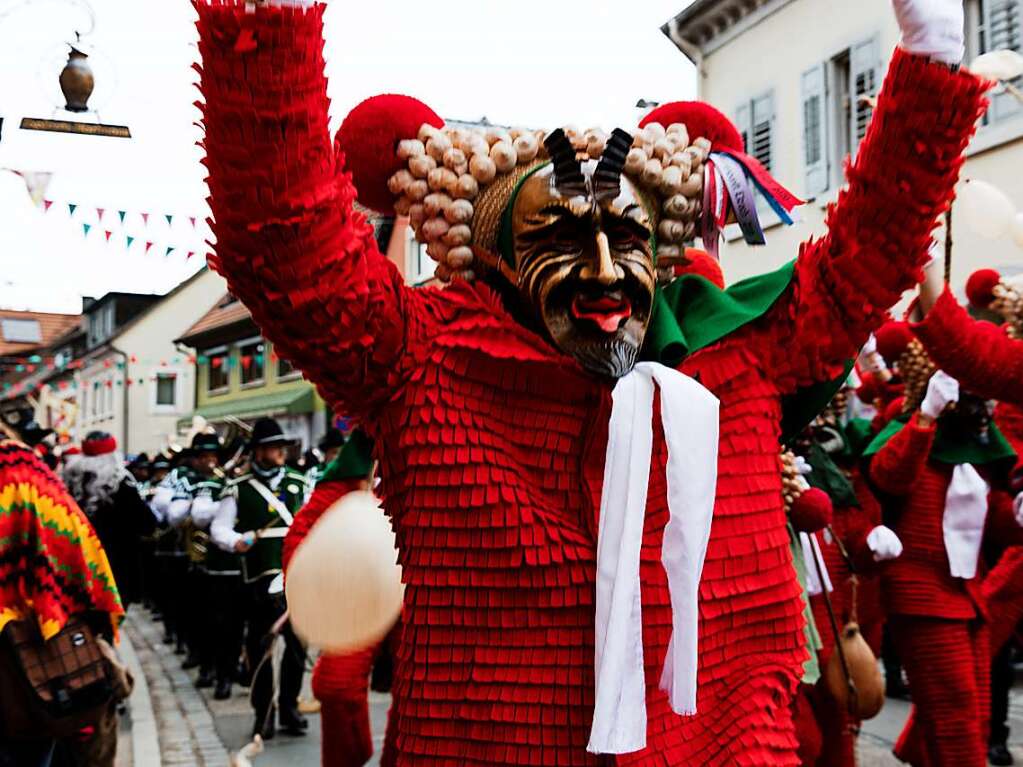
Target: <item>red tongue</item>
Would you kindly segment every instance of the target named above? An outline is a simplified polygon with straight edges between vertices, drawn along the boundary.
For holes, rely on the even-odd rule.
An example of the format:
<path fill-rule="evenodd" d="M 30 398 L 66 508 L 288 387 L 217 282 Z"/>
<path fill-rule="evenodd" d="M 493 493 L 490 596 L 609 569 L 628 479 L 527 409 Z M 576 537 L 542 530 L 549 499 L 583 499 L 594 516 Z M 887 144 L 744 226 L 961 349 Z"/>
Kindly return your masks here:
<path fill-rule="evenodd" d="M 631 303 L 625 298 L 620 299 L 608 296 L 604 296 L 594 299 L 587 299 L 577 296 L 572 302 L 572 313 L 577 318 L 592 321 L 606 333 L 615 333 L 619 328 L 623 319 L 628 318 L 631 314 Z"/>

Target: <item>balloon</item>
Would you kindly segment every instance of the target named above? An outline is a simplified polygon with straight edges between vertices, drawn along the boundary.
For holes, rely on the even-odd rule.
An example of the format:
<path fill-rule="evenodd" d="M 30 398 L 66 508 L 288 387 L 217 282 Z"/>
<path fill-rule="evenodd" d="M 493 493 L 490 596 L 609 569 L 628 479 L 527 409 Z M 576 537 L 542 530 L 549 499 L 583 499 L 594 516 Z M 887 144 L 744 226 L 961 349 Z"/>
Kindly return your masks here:
<path fill-rule="evenodd" d="M 1015 206 L 1001 190 L 989 183 L 974 179 L 969 179 L 965 183 L 958 197 L 962 214 L 968 227 L 977 234 L 990 239 L 998 239 L 1008 232 L 1016 212 Z"/>
<path fill-rule="evenodd" d="M 1023 248 L 1023 212 L 1016 214 L 1013 218 L 1010 226 L 1011 234 L 1016 244 Z"/>
<path fill-rule="evenodd" d="M 380 502 L 371 492 L 357 491 L 346 495 L 325 512 L 296 550 L 286 575 L 285 588 L 291 623 L 297 634 L 309 643 L 325 651 L 342 652 L 370 647 L 382 640 L 399 616 L 403 597 L 400 566 L 396 564 L 395 537 L 389 521 L 380 506 Z"/>
<path fill-rule="evenodd" d="M 1012 80 L 1023 74 L 1023 57 L 1017 51 L 1005 49 L 993 51 L 983 54 L 974 59 L 970 66 L 970 70 L 975 74 L 991 80 L 1004 81 Z"/>

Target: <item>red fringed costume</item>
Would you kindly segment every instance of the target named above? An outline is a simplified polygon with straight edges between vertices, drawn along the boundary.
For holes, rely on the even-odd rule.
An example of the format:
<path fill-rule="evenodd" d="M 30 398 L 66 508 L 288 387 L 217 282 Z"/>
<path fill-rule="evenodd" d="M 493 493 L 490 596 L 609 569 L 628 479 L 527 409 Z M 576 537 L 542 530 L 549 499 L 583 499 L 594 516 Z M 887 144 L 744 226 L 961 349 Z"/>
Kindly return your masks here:
<path fill-rule="evenodd" d="M 368 694 L 369 677 L 379 647 L 372 647 L 365 650 L 341 654 L 324 653 L 318 658 L 312 674 L 312 691 L 321 706 L 321 767 L 363 767 L 374 753 L 369 711 Z M 342 479 L 318 483 L 310 499 L 295 517 L 283 544 L 282 559 L 285 572 L 296 549 L 322 515 L 337 501 L 348 493 L 359 489 L 361 479 Z M 395 744 L 396 729 L 393 715 L 389 717 L 380 763 L 382 767 L 394 767 L 396 757 Z M 399 633 L 397 626 L 387 641 L 394 642 Z"/>
<path fill-rule="evenodd" d="M 357 415 L 376 442 L 406 585 L 403 635 L 394 690 L 398 713 L 398 764 L 422 767 L 504 765 L 794 765 L 796 744 L 788 706 L 805 658 L 799 588 L 794 576 L 777 471 L 782 396 L 803 385 L 834 379 L 899 297 L 919 277 L 931 230 L 950 198 L 967 142 L 983 106 L 983 82 L 898 51 L 869 131 L 849 172 L 850 185 L 829 213 L 830 235 L 803 247 L 791 285 L 766 315 L 688 358 L 682 367 L 722 400 L 718 497 L 700 590 L 698 715 L 686 719 L 673 714 L 657 683 L 673 623 L 660 549 L 666 519 L 665 444 L 658 418 L 642 552 L 642 612 L 647 684 L 648 748 L 619 758 L 586 753 L 594 700 L 594 596 L 596 544 L 611 388 L 515 320 L 490 287 L 458 281 L 446 289 L 410 289 L 378 250 L 367 221 L 351 207 L 357 193 L 328 135 L 322 49 L 322 9 L 260 8 L 247 15 L 241 2 L 198 2 L 206 151 L 217 254 L 213 261 L 268 335 L 339 411 Z"/>
<path fill-rule="evenodd" d="M 875 454 L 870 466 L 870 477 L 881 491 L 893 497 L 890 523 L 905 547 L 900 557 L 883 565 L 882 597 L 894 641 L 905 668 L 913 694 L 915 713 L 895 750 L 898 757 L 918 767 L 982 767 L 986 764 L 990 669 L 987 622 L 982 591 L 982 561 L 976 577 L 965 579 L 952 576 L 942 528 L 953 465 L 931 459 L 937 428 L 922 425 L 917 414 Z M 985 535 L 1001 539 L 1020 535 L 1004 501 L 1004 493 L 990 491 Z M 988 467 L 975 467 L 990 482 Z"/>
<path fill-rule="evenodd" d="M 947 289 L 939 298 L 924 320 L 913 328 L 935 363 L 980 396 L 1000 400 L 995 415 L 997 423 L 1018 454 L 1023 455 L 1023 411 L 1023 342 L 1008 337 L 1003 329 L 989 322 L 974 320 Z M 991 619 L 990 630 L 990 646 L 992 655 L 996 655 L 1013 634 L 1023 617 L 1023 547 L 1009 546 L 985 580 L 984 591 Z"/>

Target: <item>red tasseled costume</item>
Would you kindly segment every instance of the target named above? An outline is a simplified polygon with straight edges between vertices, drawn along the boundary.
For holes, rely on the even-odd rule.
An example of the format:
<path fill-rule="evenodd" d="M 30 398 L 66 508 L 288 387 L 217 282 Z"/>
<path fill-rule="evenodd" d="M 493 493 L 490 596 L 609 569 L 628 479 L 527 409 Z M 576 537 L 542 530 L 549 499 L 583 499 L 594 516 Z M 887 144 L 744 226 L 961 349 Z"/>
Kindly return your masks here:
<path fill-rule="evenodd" d="M 839 630 L 853 619 L 859 623 L 861 632 L 875 654 L 879 654 L 883 621 L 879 600 L 880 595 L 876 564 L 866 541 L 868 533 L 881 522 L 880 506 L 858 471 L 854 469 L 851 479 L 861 506 L 834 507 L 831 529 L 846 549 L 857 572 L 856 605 L 853 609 L 852 573 L 835 540 L 822 534 L 817 536 L 834 590 L 829 594 Z M 834 702 L 821 679 L 809 694 L 813 713 L 822 738 L 817 761 L 803 763 L 820 767 L 855 767 L 855 741 L 846 710 Z M 824 597 L 817 595 L 810 597 L 811 608 L 823 645 L 818 655 L 821 670 L 826 667 L 834 650 L 835 640 Z"/>
<path fill-rule="evenodd" d="M 919 767 L 982 767 L 986 764 L 989 705 L 989 656 L 985 604 L 982 590 L 984 567 L 981 559 L 977 577 L 969 580 L 952 577 L 941 527 L 953 466 L 928 460 L 935 434 L 935 426 L 924 427 L 916 415 L 874 457 L 870 466 L 870 476 L 880 490 L 894 497 L 890 515 L 895 518 L 894 529 L 905 547 L 901 557 L 882 565 L 882 595 L 894 641 L 912 687 L 915 713 L 896 749 L 897 756 Z M 1021 537 L 1000 492 L 991 492 L 986 537 L 1004 540 L 1009 536 Z M 982 465 L 977 470 L 984 475 L 988 474 Z"/>
<path fill-rule="evenodd" d="M 363 767 L 374 754 L 368 699 L 368 683 L 374 660 L 381 647 L 372 647 L 362 651 L 341 654 L 327 653 L 320 655 L 314 668 L 311 681 L 313 693 L 321 705 L 321 767 Z M 318 483 L 308 503 L 296 514 L 283 543 L 282 559 L 285 572 L 296 549 L 321 516 L 337 501 L 348 493 L 359 489 L 362 479 Z M 394 767 L 396 756 L 396 729 L 393 716 L 389 716 L 380 764 L 384 767 Z M 385 642 L 394 643 L 400 630 L 396 627 Z"/>
<path fill-rule="evenodd" d="M 999 400 L 995 420 L 1019 455 L 1023 455 L 1023 375 L 1023 342 L 1008 337 L 1003 329 L 989 322 L 974 320 L 946 289 L 923 321 L 914 326 L 914 330 L 936 364 L 958 379 L 965 387 L 981 396 Z M 1023 547 L 1009 546 L 985 580 L 984 589 L 991 618 L 990 647 L 993 655 L 997 654 L 1023 618 Z M 970 297 L 975 304 L 986 305 L 992 281 L 997 282 L 998 273 L 991 270 L 980 270 L 971 277 Z"/>
<path fill-rule="evenodd" d="M 796 744 L 789 706 L 805 658 L 800 593 L 791 560 L 777 462 L 782 397 L 799 386 L 836 377 L 893 303 L 919 277 L 932 227 L 951 196 L 963 152 L 983 104 L 983 82 L 898 52 L 867 136 L 849 173 L 850 185 L 829 213 L 830 235 L 803 247 L 792 286 L 764 317 L 690 357 L 682 367 L 722 400 L 718 501 L 702 579 L 698 715 L 675 716 L 658 684 L 672 621 L 660 549 L 667 516 L 664 441 L 658 415 L 641 565 L 649 747 L 635 754 L 602 758 L 586 752 L 594 699 L 594 592 L 597 524 L 612 387 L 588 374 L 514 319 L 485 284 L 457 282 L 446 289 L 410 289 L 377 249 L 368 223 L 351 209 L 356 192 L 329 140 L 322 55 L 322 9 L 265 8 L 245 15 L 240 2 L 198 4 L 206 148 L 218 267 L 266 333 L 338 410 L 358 416 L 376 442 L 406 584 L 403 635 L 394 690 L 398 714 L 398 765 L 466 767 L 521 765 L 796 765 Z"/>

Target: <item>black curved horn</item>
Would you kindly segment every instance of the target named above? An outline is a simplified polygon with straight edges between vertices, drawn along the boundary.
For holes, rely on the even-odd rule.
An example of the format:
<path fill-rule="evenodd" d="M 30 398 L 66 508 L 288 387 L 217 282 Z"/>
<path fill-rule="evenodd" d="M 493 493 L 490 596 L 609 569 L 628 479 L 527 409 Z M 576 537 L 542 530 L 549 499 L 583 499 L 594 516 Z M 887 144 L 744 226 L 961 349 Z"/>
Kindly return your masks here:
<path fill-rule="evenodd" d="M 624 168 L 626 156 L 633 144 L 633 136 L 621 128 L 616 128 L 609 138 L 595 172 L 593 181 L 594 195 L 597 199 L 617 197 L 620 191 L 621 174 Z"/>
<path fill-rule="evenodd" d="M 544 145 L 553 164 L 556 189 L 565 196 L 585 195 L 587 190 L 580 162 L 576 157 L 576 153 L 563 129 L 559 128 L 550 133 L 544 140 Z"/>

